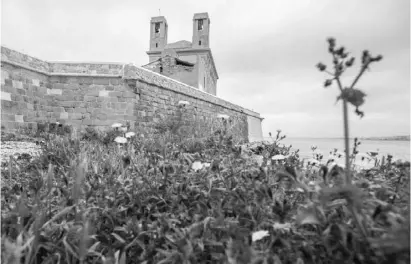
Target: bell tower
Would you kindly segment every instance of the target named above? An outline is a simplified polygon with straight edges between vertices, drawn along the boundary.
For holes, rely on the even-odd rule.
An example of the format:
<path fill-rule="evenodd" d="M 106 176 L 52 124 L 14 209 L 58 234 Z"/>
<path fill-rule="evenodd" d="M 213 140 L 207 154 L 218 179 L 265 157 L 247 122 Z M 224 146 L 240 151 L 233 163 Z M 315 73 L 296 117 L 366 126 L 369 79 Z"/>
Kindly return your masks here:
<path fill-rule="evenodd" d="M 209 13 L 195 13 L 193 19 L 193 28 L 192 47 L 195 48 L 209 48 L 209 36 L 210 20 L 208 14 Z"/>
<path fill-rule="evenodd" d="M 151 21 L 150 30 L 150 51 L 162 51 L 167 44 L 167 40 L 168 26 L 167 22 L 164 16 L 160 16 L 156 17 L 152 17 L 150 23 Z"/>

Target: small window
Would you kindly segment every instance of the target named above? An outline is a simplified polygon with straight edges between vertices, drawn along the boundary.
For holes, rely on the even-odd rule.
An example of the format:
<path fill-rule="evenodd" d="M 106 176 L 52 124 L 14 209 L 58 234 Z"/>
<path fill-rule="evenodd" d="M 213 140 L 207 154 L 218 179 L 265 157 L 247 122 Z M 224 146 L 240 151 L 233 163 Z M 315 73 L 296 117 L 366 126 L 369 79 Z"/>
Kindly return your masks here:
<path fill-rule="evenodd" d="M 158 48 L 158 43 L 155 44 L 156 48 Z"/>
<path fill-rule="evenodd" d="M 202 30 L 203 28 L 203 19 L 199 19 L 201 20 L 198 20 L 198 30 Z"/>
<path fill-rule="evenodd" d="M 161 65 L 159 69 L 160 73 L 164 72 L 163 71 L 163 67 Z"/>
<path fill-rule="evenodd" d="M 158 22 L 156 23 L 155 24 L 155 33 L 159 33 L 160 31 L 160 23 Z"/>
<path fill-rule="evenodd" d="M 201 39 L 199 42 L 199 45 L 201 45 Z"/>

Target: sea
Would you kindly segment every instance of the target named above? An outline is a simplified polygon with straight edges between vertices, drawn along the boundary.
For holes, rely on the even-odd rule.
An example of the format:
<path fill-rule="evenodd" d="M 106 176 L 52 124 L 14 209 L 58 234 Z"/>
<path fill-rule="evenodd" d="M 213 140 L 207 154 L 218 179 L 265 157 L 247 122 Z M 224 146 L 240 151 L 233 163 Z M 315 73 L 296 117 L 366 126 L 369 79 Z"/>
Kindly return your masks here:
<path fill-rule="evenodd" d="M 296 150 L 299 149 L 300 158 L 305 159 L 313 158 L 313 153 L 310 146 L 317 146 L 317 152 L 321 153 L 326 157 L 335 149 L 343 153 L 344 149 L 344 139 L 326 138 L 286 138 L 279 142 L 287 146 L 292 145 L 292 150 Z M 392 155 L 394 160 L 410 161 L 410 141 L 380 140 L 360 140 L 361 144 L 357 147 L 358 153 L 378 152 L 378 157 L 381 158 L 388 155 Z M 350 142 L 350 153 L 352 153 L 352 149 L 354 145 L 354 138 Z M 268 138 L 264 138 L 265 140 L 271 141 L 274 139 Z"/>

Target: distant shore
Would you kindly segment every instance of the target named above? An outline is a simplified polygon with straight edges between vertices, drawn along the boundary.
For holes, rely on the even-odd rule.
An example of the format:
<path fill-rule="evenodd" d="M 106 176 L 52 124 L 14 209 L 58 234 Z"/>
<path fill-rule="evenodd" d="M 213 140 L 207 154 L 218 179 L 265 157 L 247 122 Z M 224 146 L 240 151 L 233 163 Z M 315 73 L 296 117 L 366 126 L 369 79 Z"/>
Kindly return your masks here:
<path fill-rule="evenodd" d="M 381 141 L 411 141 L 410 136 L 393 136 L 389 137 L 358 137 L 359 140 Z M 327 138 L 329 137 L 290 137 L 290 139 L 317 139 L 336 140 L 334 139 L 341 140 L 345 138 L 338 137 L 332 138 L 334 137 Z M 350 140 L 354 140 L 354 138 L 350 138 Z M 268 136 L 266 139 L 267 140 L 269 140 Z"/>
<path fill-rule="evenodd" d="M 410 141 L 410 136 L 395 136 L 391 137 L 370 137 L 358 138 L 361 140 L 372 140 L 389 141 Z"/>

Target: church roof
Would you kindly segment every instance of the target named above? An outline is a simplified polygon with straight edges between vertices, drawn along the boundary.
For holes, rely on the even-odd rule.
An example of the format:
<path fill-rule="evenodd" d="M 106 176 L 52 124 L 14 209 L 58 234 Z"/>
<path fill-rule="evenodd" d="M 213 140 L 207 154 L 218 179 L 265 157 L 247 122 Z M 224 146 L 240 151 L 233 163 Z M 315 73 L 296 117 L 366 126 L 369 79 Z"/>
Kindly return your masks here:
<path fill-rule="evenodd" d="M 192 43 L 190 41 L 182 40 L 181 41 L 173 42 L 175 43 L 170 43 L 165 46 L 165 49 L 175 49 L 190 48 L 192 47 Z"/>
<path fill-rule="evenodd" d="M 176 61 L 177 64 L 185 66 L 193 67 L 195 64 L 190 62 L 179 59 L 179 58 L 168 55 L 163 56 L 166 57 L 173 57 Z M 162 58 L 160 58 L 147 64 L 140 67 L 147 68 L 152 68 L 159 64 Z"/>

